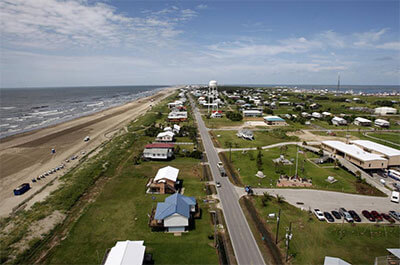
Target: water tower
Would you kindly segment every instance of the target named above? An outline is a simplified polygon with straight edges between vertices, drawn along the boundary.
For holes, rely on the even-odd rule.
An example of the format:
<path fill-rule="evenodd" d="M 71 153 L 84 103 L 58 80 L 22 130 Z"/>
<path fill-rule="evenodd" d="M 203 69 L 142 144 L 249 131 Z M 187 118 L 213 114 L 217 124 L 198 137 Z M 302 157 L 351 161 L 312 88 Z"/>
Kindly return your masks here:
<path fill-rule="evenodd" d="M 208 92 L 209 98 L 208 96 L 209 101 L 208 110 L 208 114 L 210 111 L 210 103 L 215 103 L 214 101 L 217 96 L 217 81 L 213 80 L 209 81 L 209 84 L 208 88 L 209 88 Z M 212 105 L 212 111 L 214 111 L 214 105 Z M 218 109 L 218 104 L 217 107 Z"/>

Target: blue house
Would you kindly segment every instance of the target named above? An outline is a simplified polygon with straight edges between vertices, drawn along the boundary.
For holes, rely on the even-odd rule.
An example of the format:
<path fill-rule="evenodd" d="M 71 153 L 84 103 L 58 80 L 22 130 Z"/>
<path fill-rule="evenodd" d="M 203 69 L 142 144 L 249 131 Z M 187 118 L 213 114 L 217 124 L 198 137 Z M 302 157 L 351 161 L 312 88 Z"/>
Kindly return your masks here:
<path fill-rule="evenodd" d="M 154 217 L 154 221 L 156 222 L 156 226 L 161 226 L 167 229 L 168 232 L 184 232 L 189 225 L 190 220 L 197 210 L 197 205 L 195 197 L 189 197 L 176 193 L 166 198 L 164 202 L 158 203 L 157 206 Z"/>

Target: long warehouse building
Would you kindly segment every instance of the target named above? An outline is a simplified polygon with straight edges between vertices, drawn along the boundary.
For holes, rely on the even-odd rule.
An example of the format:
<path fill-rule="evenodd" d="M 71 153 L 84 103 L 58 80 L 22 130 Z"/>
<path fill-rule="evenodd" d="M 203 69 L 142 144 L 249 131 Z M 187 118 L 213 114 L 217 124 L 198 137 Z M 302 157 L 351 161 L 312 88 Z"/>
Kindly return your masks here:
<path fill-rule="evenodd" d="M 365 140 L 353 140 L 355 141 L 351 141 L 351 143 L 357 146 L 365 151 L 375 154 L 381 155 L 388 160 L 388 166 L 400 166 L 400 150 L 396 149 L 380 144 L 371 141 Z"/>
<path fill-rule="evenodd" d="M 355 145 L 349 144 L 344 143 L 339 141 L 323 141 L 322 144 L 323 148 L 336 155 L 342 156 L 343 157 L 350 162 L 364 169 L 386 169 L 388 166 L 388 160 L 380 155 L 367 152 L 360 148 Z"/>

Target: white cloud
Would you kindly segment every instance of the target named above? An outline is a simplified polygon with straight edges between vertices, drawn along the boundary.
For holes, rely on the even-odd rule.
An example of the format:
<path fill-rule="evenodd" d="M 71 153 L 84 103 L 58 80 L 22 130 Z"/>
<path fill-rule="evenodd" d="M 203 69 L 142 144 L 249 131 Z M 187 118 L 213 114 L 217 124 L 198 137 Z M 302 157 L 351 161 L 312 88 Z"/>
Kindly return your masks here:
<path fill-rule="evenodd" d="M 386 31 L 387 33 L 388 28 L 384 28 L 378 31 L 372 31 L 360 33 L 355 33 L 354 35 L 356 39 L 356 40 L 353 44 L 356 46 L 364 47 L 373 46 L 373 44 L 381 39 L 382 35 L 384 35 Z"/>
<path fill-rule="evenodd" d="M 392 50 L 396 50 L 400 51 L 400 42 L 386 42 L 388 43 L 385 43 L 375 46 L 380 49 Z"/>
<path fill-rule="evenodd" d="M 323 41 L 327 46 L 331 46 L 337 48 L 343 48 L 346 46 L 344 37 L 337 33 L 332 30 L 327 30 L 329 31 L 325 31 L 320 34 L 321 41 Z"/>
<path fill-rule="evenodd" d="M 196 12 L 189 9 L 180 10 L 177 6 L 154 12 L 144 12 L 143 17 L 131 17 L 117 12 L 113 6 L 99 2 L 90 4 L 86 1 L 72 0 L 63 1 L 57 0 L 5 0 L 0 2 L 1 32 L 4 45 L 13 46 L 17 45 L 45 49 L 54 49 L 68 47 L 116 47 L 124 45 L 134 45 L 144 42 L 150 42 L 154 44 L 163 44 L 181 33 L 177 28 L 179 22 L 189 20 L 196 16 Z"/>
<path fill-rule="evenodd" d="M 196 6 L 196 9 L 203 10 L 203 9 L 207 9 L 209 7 L 205 4 L 200 4 Z"/>

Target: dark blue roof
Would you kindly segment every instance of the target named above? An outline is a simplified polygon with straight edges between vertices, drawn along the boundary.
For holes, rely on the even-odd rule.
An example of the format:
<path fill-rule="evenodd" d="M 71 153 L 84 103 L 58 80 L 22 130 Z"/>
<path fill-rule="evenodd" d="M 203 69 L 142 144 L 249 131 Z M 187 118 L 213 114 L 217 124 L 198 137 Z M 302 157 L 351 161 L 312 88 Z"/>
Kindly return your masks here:
<path fill-rule="evenodd" d="M 165 202 L 159 203 L 157 205 L 155 216 L 156 221 L 157 220 L 162 220 L 176 213 L 177 213 L 188 218 L 190 217 L 190 206 L 192 205 L 196 205 L 196 201 L 194 197 L 189 197 L 182 195 L 178 193 L 175 193 L 165 199 Z"/>

